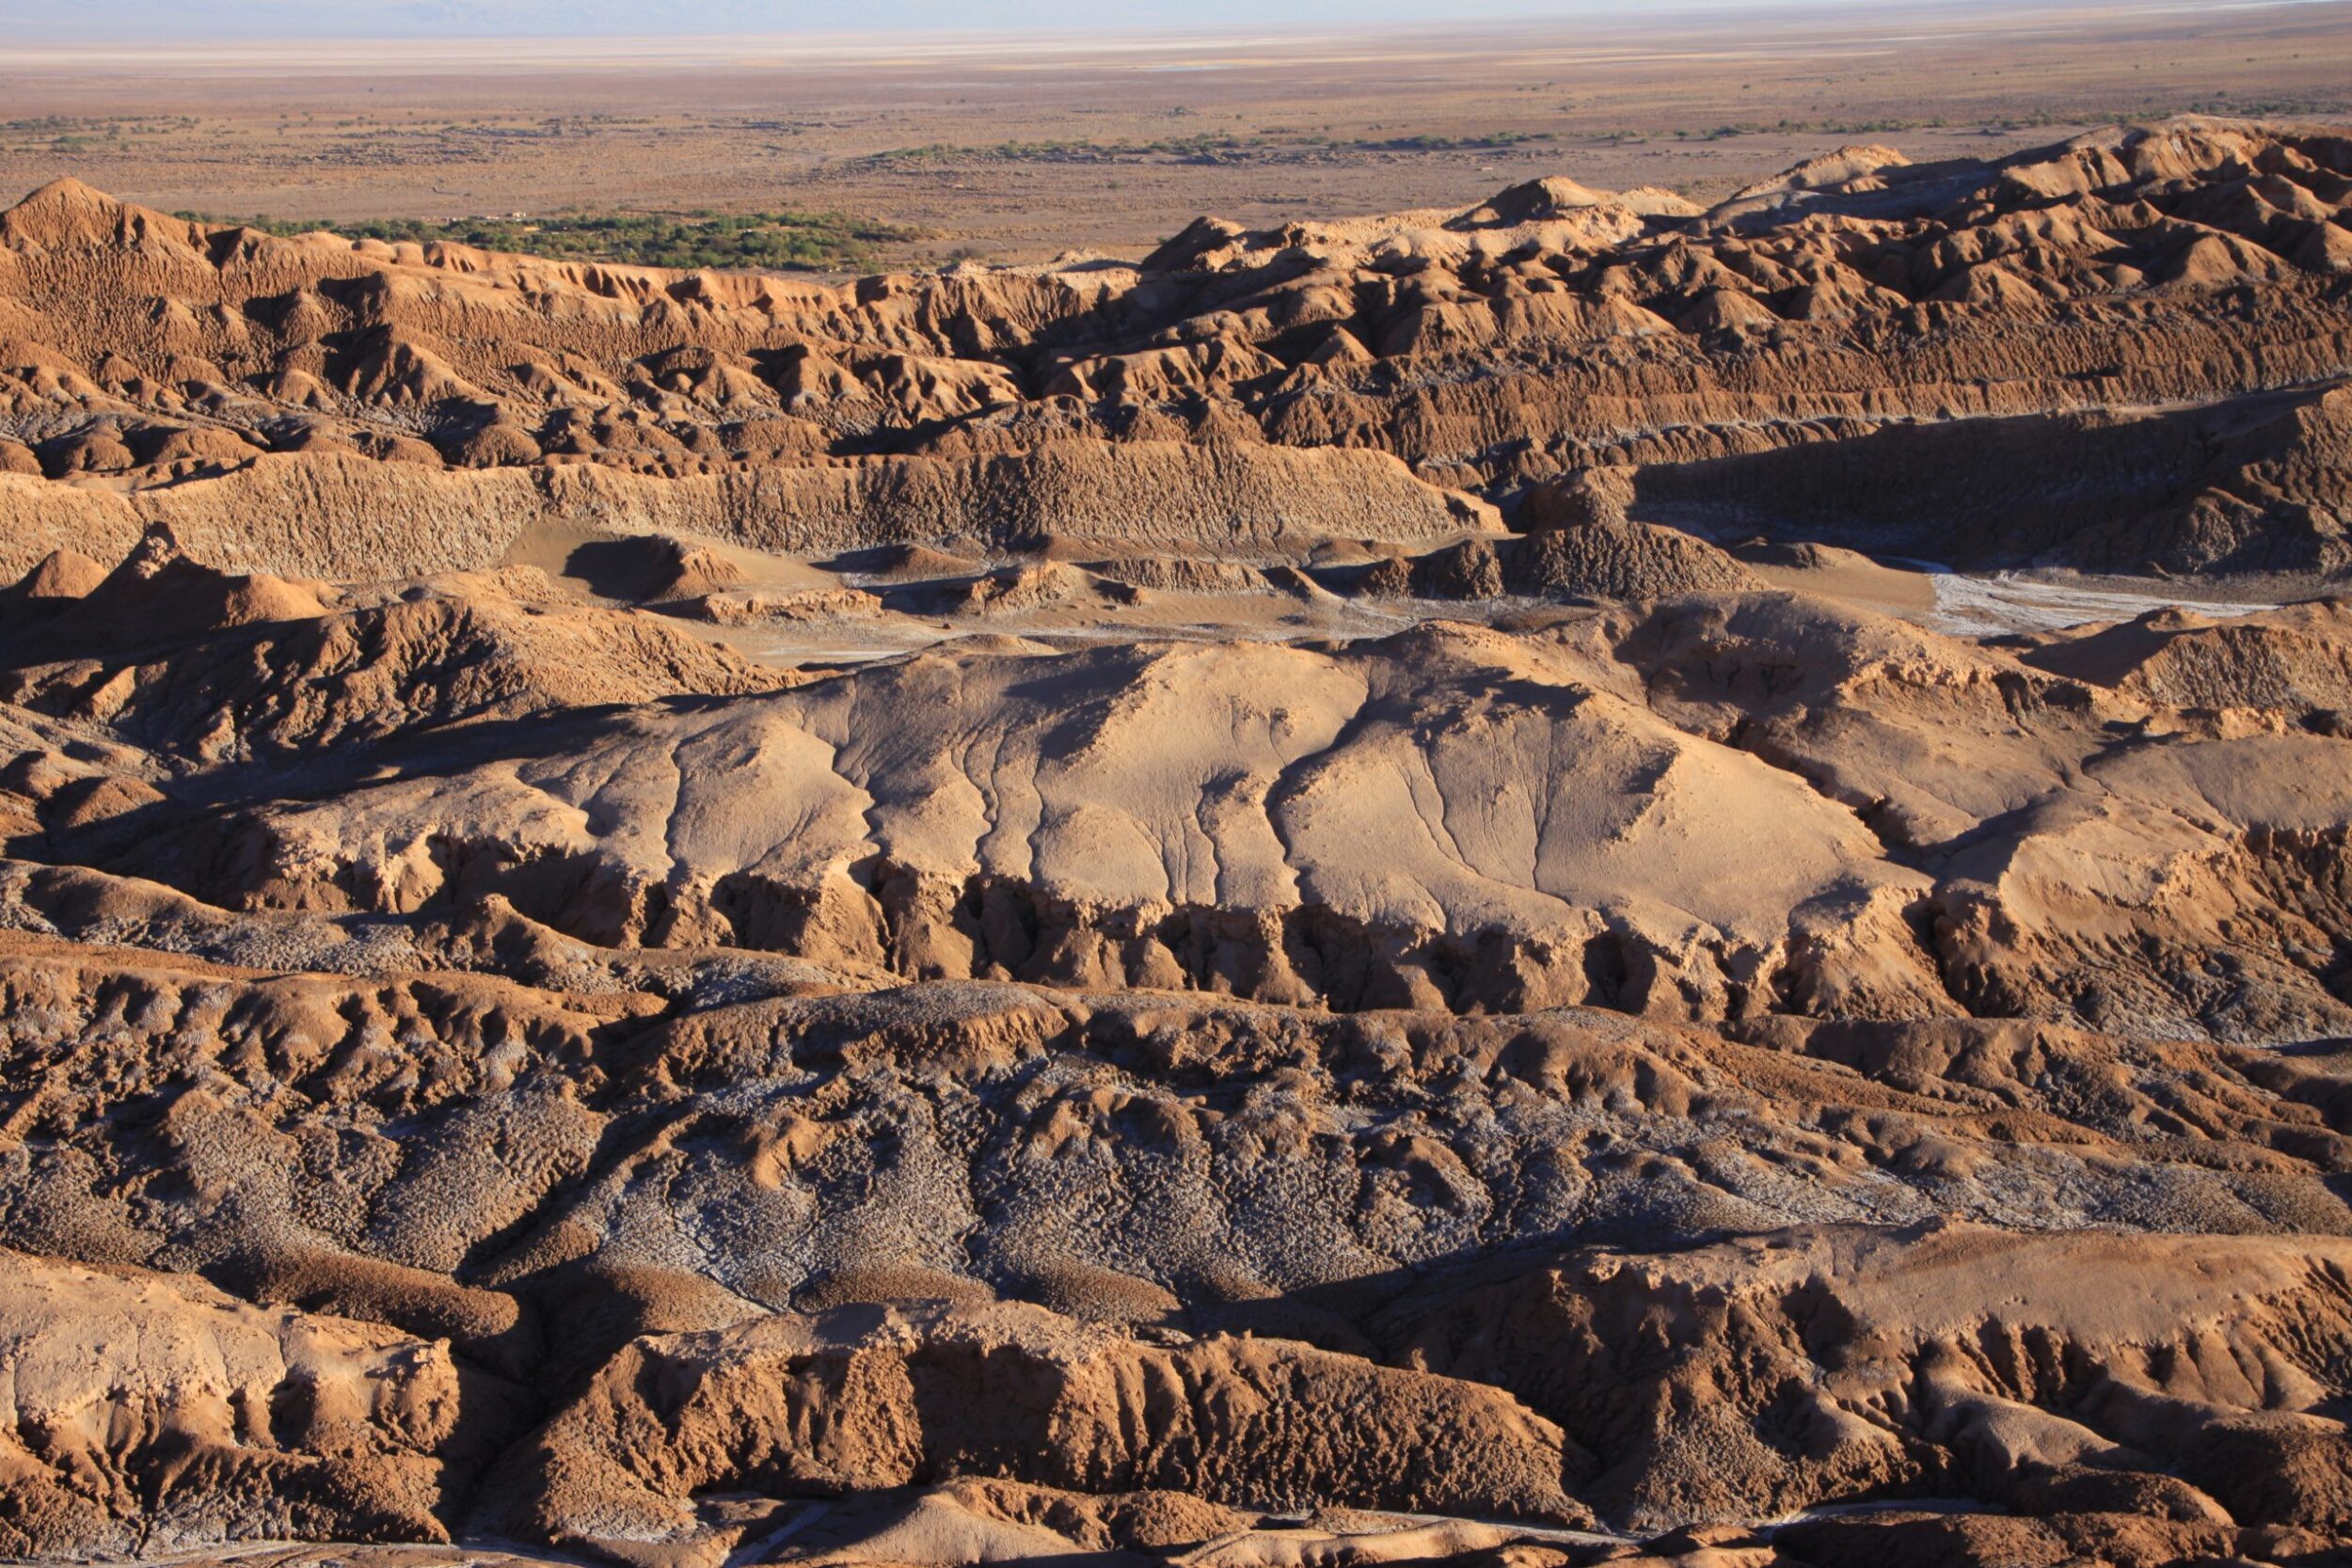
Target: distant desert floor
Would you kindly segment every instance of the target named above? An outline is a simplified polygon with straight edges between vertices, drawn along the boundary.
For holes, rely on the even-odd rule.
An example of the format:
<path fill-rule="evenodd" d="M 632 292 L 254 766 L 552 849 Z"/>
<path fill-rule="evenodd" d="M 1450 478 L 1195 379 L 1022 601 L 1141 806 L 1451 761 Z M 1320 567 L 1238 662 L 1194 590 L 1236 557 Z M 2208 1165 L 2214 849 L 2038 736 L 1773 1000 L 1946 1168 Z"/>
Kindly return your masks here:
<path fill-rule="evenodd" d="M 2303 118 L 2352 113 L 2352 5 L 2026 7 L 2002 3 L 1683 12 L 1643 24 L 1598 17 L 1434 34 L 1399 30 L 1051 41 L 720 39 L 45 50 L 13 46 L 0 61 L 0 189 L 27 189 L 61 173 L 162 210 L 286 219 L 453 218 L 590 209 L 835 211 L 923 230 L 881 261 L 1040 260 L 1074 249 L 1137 255 L 1205 212 L 1253 226 L 1470 202 L 1517 180 L 1564 173 L 1598 189 L 1662 185 L 1706 205 L 1800 160 L 1857 140 L 1896 139 L 1914 160 L 2001 155 L 2101 123 L 2189 112 Z"/>

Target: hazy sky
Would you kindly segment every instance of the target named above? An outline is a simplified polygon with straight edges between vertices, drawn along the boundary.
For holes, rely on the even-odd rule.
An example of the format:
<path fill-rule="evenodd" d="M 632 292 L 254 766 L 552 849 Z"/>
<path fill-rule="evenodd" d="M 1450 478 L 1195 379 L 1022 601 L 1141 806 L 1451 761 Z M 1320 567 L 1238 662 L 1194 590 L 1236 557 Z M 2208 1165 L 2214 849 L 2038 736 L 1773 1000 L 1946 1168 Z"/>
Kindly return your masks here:
<path fill-rule="evenodd" d="M 1636 13 L 1665 8 L 1656 0 L 0 0 L 0 34 L 22 41 L 117 43 L 203 38 L 272 38 L 634 35 L 936 30 L 969 31 L 1316 25 L 1352 23 L 1447 23 L 1478 17 Z M 1678 0 L 1679 8 L 1764 4 L 1767 0 Z M 1806 0 L 1813 5 L 1839 5 L 1847 0 Z"/>

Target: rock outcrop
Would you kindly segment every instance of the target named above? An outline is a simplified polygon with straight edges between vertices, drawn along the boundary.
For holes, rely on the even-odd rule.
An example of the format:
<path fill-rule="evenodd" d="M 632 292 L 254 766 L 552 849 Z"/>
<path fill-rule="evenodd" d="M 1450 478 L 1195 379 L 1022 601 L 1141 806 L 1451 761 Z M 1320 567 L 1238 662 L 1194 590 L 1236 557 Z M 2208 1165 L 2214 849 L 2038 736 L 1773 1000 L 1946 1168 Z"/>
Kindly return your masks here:
<path fill-rule="evenodd" d="M 681 531 L 796 551 L 1052 531 L 1277 554 L 1308 535 L 1417 543 L 1553 511 L 1553 493 L 1603 477 L 1645 522 L 1818 539 L 1979 566 L 2048 561 L 2104 570 L 2340 572 L 2352 563 L 2343 518 L 2350 141 L 2335 134 L 2194 119 L 2108 132 L 1983 165 L 1910 165 L 1882 147 L 1819 160 L 1704 212 L 1670 197 L 1537 181 L 1467 212 L 1295 225 L 1257 233 L 1205 219 L 1141 261 L 947 272 L 838 285 L 576 263 L 189 225 L 65 181 L 24 198 L 0 231 L 0 575 L 19 576 L 62 545 L 114 556 L 149 522 L 167 522 L 225 567 L 328 577 L 483 569 L 532 520 L 622 532 Z M 1606 585 L 1689 576 L 1642 535 L 1617 531 L 1534 575 Z"/>

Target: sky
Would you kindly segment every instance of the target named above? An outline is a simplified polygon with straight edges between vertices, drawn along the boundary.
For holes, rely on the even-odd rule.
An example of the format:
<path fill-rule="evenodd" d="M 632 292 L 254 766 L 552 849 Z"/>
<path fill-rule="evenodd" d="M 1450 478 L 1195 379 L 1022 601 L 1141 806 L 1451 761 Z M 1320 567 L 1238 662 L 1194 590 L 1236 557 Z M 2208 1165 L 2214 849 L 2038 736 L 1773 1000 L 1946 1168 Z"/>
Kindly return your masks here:
<path fill-rule="evenodd" d="M 67 43 L 261 39 L 489 37 L 921 31 L 1033 33 L 1039 31 L 1310 26 L 1455 23 L 1470 17 L 1561 17 L 1763 4 L 1765 0 L 0 0 L 0 35 L 24 42 Z M 1853 0 L 1804 0 L 1823 8 Z"/>

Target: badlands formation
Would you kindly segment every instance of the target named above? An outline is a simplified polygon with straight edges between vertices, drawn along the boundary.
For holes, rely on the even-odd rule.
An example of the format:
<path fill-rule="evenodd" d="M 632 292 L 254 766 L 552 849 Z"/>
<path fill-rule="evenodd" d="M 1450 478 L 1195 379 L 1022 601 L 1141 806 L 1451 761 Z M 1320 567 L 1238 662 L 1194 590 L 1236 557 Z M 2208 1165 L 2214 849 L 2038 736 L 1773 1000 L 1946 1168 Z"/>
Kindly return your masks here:
<path fill-rule="evenodd" d="M 2182 120 L 1976 164 L 1851 147 L 1712 207 L 1547 179 L 1470 209 L 1248 232 L 1204 218 L 1147 257 L 813 284 L 201 228 L 61 182 L 0 215 L 0 1556 L 366 1565 L 1081 1562 L 1280 1568 L 1445 1560 L 1487 1568 L 2343 1563 L 2352 1533 L 2352 138 L 2233 122 Z M 1949 605 L 1983 586 L 2128 606 L 2101 624 L 1959 626 Z"/>

